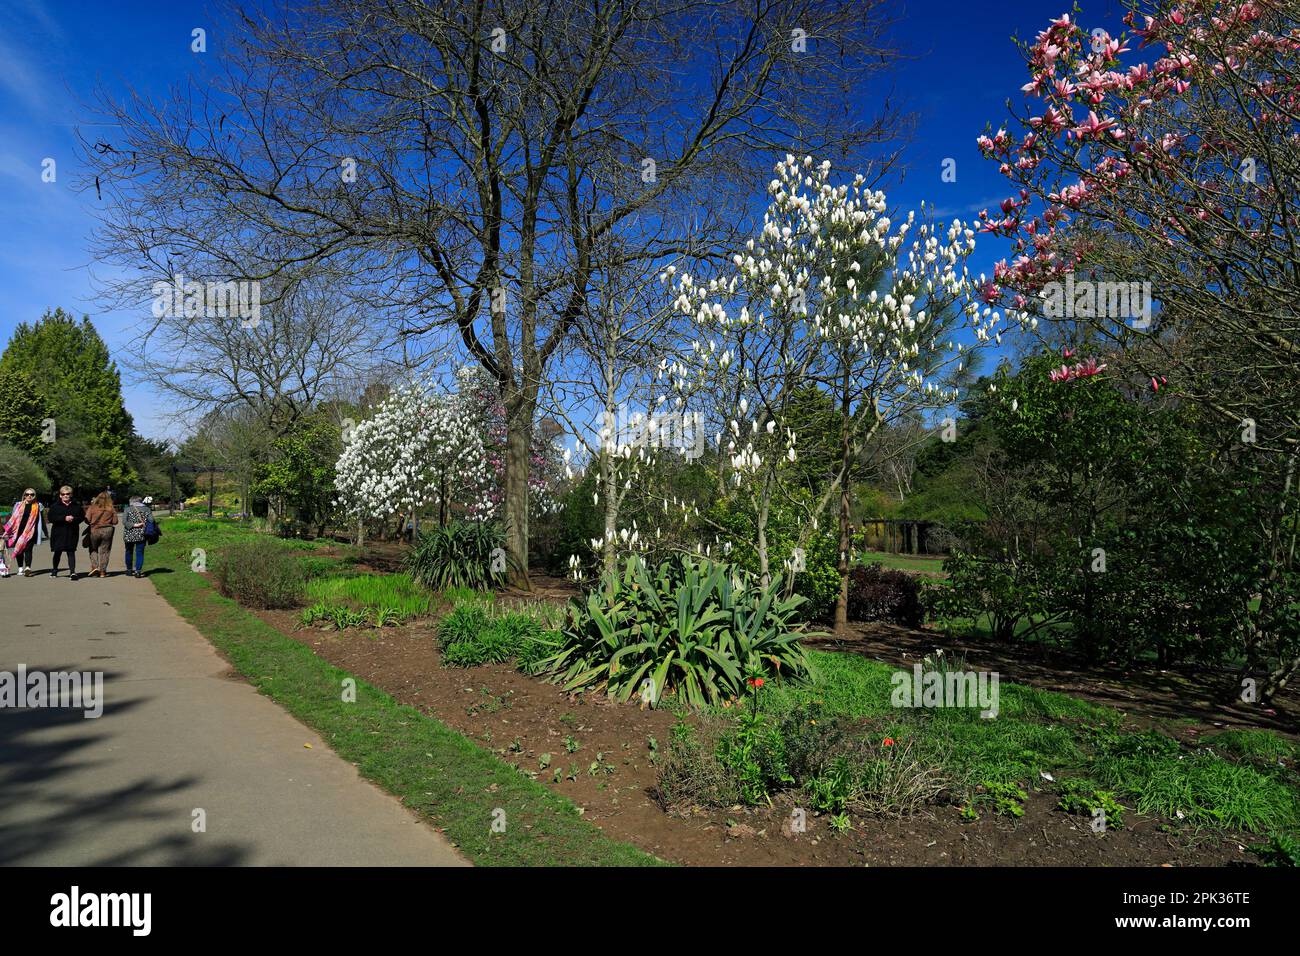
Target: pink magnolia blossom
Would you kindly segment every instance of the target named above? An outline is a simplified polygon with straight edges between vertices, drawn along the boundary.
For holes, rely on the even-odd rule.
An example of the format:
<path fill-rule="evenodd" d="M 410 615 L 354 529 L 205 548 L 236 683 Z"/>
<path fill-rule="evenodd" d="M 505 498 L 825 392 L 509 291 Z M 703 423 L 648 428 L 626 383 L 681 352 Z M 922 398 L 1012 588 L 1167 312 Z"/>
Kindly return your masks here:
<path fill-rule="evenodd" d="M 1104 133 L 1115 128 L 1117 124 L 1113 119 L 1100 119 L 1094 111 L 1089 111 L 1088 119 L 1071 132 L 1081 140 L 1100 137 Z"/>

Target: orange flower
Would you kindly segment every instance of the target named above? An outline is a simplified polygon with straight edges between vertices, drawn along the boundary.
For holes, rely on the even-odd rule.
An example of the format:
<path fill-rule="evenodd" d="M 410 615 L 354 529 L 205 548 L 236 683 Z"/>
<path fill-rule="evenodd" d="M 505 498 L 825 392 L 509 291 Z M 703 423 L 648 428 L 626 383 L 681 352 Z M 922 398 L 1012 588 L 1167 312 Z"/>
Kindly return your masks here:
<path fill-rule="evenodd" d="M 887 737 L 883 741 L 883 746 L 890 747 L 894 745 L 894 739 Z"/>
<path fill-rule="evenodd" d="M 756 677 L 754 678 L 749 678 L 747 681 L 750 686 L 756 688 L 761 688 L 764 684 L 764 679 L 760 677 Z"/>

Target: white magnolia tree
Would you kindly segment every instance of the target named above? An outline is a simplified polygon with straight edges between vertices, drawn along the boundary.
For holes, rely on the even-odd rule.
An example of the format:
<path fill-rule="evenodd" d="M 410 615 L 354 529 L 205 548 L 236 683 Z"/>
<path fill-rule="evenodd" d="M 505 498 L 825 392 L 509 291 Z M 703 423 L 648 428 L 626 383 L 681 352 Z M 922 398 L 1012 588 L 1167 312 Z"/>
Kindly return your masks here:
<path fill-rule="evenodd" d="M 954 402 L 958 380 L 969 371 L 970 348 L 997 338 L 1001 315 L 980 303 L 986 280 L 971 277 L 965 263 L 975 247 L 974 232 L 957 219 L 946 227 L 918 221 L 914 213 L 897 223 L 886 215 L 887 199 L 857 175 L 850 184 L 831 185 L 831 163 L 786 156 L 769 185 L 770 204 L 760 233 L 732 258 L 729 269 L 705 282 L 669 269 L 664 276 L 676 294 L 675 306 L 694 321 L 698 335 L 691 352 L 693 391 L 714 398 L 715 436 L 732 483 L 753 509 L 760 571 L 765 586 L 770 576 L 766 528 L 773 504 L 788 496 L 788 483 L 800 444 L 792 413 L 799 389 L 813 384 L 833 400 L 839 419 L 840 466 L 806 517 L 804 541 L 831 502 L 840 498 L 841 591 L 836 623 L 843 623 L 847 607 L 848 498 L 853 466 L 868 439 L 884 424 L 924 410 L 938 411 Z"/>
<path fill-rule="evenodd" d="M 429 383 L 418 383 L 398 389 L 381 404 L 375 414 L 345 433 L 345 448 L 336 465 L 336 487 L 339 507 L 359 522 L 415 511 L 436 502 L 445 521 L 451 501 L 462 503 L 468 516 L 484 520 L 494 514 L 497 507 L 490 492 L 495 477 L 484 448 L 481 409 L 474 408 L 473 394 L 464 389 L 452 394 L 438 394 Z"/>

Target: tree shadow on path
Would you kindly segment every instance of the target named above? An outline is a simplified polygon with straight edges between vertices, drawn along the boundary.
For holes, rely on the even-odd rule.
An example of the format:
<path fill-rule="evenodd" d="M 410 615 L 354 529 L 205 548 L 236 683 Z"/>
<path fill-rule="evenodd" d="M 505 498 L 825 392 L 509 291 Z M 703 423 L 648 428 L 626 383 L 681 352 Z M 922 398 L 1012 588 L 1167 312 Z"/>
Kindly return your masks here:
<path fill-rule="evenodd" d="M 101 718 L 87 719 L 79 707 L 0 709 L 0 865 L 41 865 L 55 860 L 69 862 L 71 849 L 84 842 L 86 854 L 71 859 L 76 865 L 93 866 L 131 865 L 196 866 L 235 865 L 248 860 L 251 847 L 229 841 L 217 842 L 205 834 L 192 832 L 189 812 L 177 796 L 200 787 L 201 779 L 190 774 L 168 778 L 147 774 L 124 784 L 101 785 L 98 770 L 121 762 L 106 755 L 112 746 L 114 719 L 148 702 L 145 696 L 105 703 Z M 105 685 L 122 675 L 104 672 Z M 159 835 L 160 821 L 167 821 L 168 834 Z M 51 671 L 79 668 L 42 668 Z"/>

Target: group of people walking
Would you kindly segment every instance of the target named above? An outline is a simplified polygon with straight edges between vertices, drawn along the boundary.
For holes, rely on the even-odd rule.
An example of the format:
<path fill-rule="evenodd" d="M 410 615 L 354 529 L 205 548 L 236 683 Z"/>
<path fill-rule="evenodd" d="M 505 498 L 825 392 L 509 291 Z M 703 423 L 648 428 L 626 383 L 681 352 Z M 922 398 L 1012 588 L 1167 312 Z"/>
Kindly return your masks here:
<path fill-rule="evenodd" d="M 33 554 L 40 543 L 48 541 L 53 554 L 51 576 L 58 577 L 62 560 L 66 555 L 69 580 L 76 580 L 76 556 L 78 542 L 90 552 L 90 577 L 108 577 L 110 555 L 117 526 L 121 525 L 126 549 L 126 573 L 142 578 L 145 545 L 156 542 L 161 534 L 152 514 L 152 499 L 133 495 L 119 516 L 111 492 L 101 492 L 85 506 L 74 501 L 72 488 L 65 485 L 59 489 L 56 499 L 47 507 L 39 501 L 34 488 L 25 489 L 21 500 L 14 505 L 4 525 L 0 553 L 0 577 L 10 577 L 10 561 L 20 577 L 31 576 Z"/>

